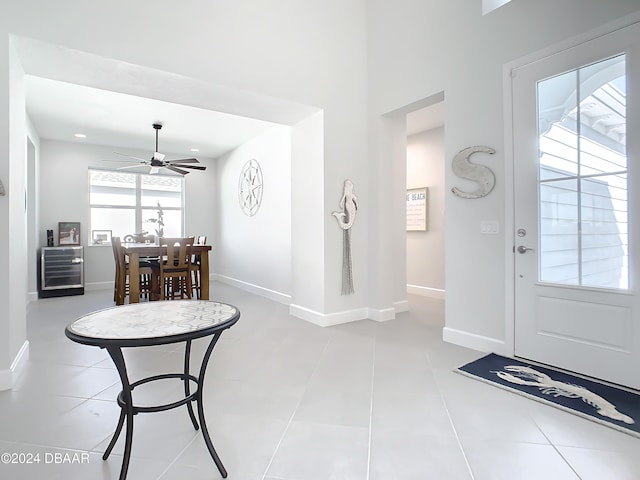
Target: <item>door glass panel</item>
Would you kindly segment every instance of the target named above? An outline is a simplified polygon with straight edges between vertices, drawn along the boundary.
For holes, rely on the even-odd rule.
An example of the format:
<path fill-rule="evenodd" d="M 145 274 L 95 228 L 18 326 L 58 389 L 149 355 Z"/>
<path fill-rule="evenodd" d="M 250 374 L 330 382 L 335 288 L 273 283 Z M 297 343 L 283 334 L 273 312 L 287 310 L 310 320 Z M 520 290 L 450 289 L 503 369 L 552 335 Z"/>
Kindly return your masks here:
<path fill-rule="evenodd" d="M 627 189 L 627 175 L 613 175 L 587 178 L 581 181 L 582 273 L 582 284 L 596 286 L 616 288 L 628 288 L 627 267 L 628 256 Z"/>
<path fill-rule="evenodd" d="M 625 56 L 620 55 L 537 83 L 540 251 L 539 256 L 539 280 L 545 282 L 594 287 L 627 289 L 629 285 L 628 272 L 628 225 L 626 127 L 626 89 Z"/>
<path fill-rule="evenodd" d="M 578 255 L 579 247 L 579 238 L 578 225 L 576 221 L 578 208 L 578 191 L 576 178 L 545 183 L 540 184 L 540 230 L 541 234 L 540 243 L 540 276 L 543 281 L 566 284 L 576 284 L 579 280 L 579 259 Z"/>

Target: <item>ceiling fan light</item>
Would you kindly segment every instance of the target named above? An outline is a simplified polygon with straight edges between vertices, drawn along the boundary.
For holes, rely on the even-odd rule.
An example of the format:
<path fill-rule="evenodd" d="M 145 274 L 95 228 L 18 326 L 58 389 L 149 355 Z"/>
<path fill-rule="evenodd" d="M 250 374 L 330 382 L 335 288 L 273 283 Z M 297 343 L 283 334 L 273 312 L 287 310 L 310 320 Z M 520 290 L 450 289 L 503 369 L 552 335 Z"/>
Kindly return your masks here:
<path fill-rule="evenodd" d="M 184 169 L 206 170 L 206 166 L 184 165 L 185 164 L 200 163 L 196 158 L 187 158 L 165 161 L 165 155 L 158 152 L 158 131 L 162 128 L 162 124 L 156 123 L 152 125 L 155 130 L 156 146 L 153 156 L 150 160 L 146 160 L 123 154 L 118 154 L 139 160 L 142 165 L 149 166 L 150 170 L 149 171 L 150 174 L 158 174 L 163 168 L 185 176 L 189 171 Z M 121 167 L 122 168 L 133 168 L 139 165 L 133 165 L 135 166 Z M 200 151 L 196 148 L 193 148 L 192 151 Z"/>

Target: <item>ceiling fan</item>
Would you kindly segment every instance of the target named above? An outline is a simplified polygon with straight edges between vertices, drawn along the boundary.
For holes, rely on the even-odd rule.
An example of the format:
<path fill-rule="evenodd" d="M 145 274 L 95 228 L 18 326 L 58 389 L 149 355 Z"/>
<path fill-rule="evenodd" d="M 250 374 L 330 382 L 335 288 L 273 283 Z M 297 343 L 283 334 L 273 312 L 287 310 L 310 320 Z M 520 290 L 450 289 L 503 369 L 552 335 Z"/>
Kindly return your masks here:
<path fill-rule="evenodd" d="M 140 164 L 147 165 L 150 167 L 150 174 L 154 174 L 159 172 L 161 168 L 165 168 L 180 174 L 183 175 L 190 173 L 187 169 L 200 170 L 206 170 L 206 166 L 198 165 L 191 165 L 200 162 L 195 158 L 188 158 L 172 160 L 164 160 L 165 155 L 158 152 L 158 133 L 163 124 L 155 123 L 152 125 L 155 130 L 156 139 L 155 150 L 153 155 L 149 161 L 141 158 L 115 152 L 116 154 L 138 160 Z M 140 165 L 132 165 L 130 166 L 120 167 L 117 169 L 126 169 L 138 167 Z"/>

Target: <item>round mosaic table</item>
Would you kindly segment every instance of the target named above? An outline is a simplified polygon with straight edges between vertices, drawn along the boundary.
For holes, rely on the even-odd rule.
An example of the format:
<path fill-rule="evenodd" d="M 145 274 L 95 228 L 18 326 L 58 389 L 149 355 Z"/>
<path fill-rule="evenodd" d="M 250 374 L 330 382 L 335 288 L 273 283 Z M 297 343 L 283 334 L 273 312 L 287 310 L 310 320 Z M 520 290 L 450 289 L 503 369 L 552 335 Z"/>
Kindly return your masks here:
<path fill-rule="evenodd" d="M 118 371 L 123 388 L 116 398 L 121 410 L 116 430 L 103 456 L 104 461 L 108 458 L 126 422 L 125 448 L 119 480 L 126 479 L 130 459 L 133 434 L 133 419 L 135 414 L 164 411 L 186 405 L 195 430 L 201 429 L 207 447 L 223 478 L 227 478 L 227 473 L 212 443 L 205 420 L 202 399 L 204 378 L 212 351 L 223 331 L 234 325 L 240 317 L 239 309 L 231 305 L 210 301 L 185 300 L 181 301 L 151 302 L 114 307 L 88 314 L 77 319 L 66 327 L 65 333 L 68 338 L 77 343 L 105 348 L 111 357 Z M 121 348 L 163 345 L 180 342 L 185 342 L 184 368 L 182 372 L 157 375 L 130 382 Z M 133 404 L 132 391 L 137 387 L 155 380 L 177 379 L 183 381 L 185 397 L 172 403 L 154 406 L 137 406 Z M 198 376 L 190 375 L 191 342 L 197 338 L 212 337 L 203 357 Z M 197 407 L 197 420 L 192 405 L 194 401 Z"/>

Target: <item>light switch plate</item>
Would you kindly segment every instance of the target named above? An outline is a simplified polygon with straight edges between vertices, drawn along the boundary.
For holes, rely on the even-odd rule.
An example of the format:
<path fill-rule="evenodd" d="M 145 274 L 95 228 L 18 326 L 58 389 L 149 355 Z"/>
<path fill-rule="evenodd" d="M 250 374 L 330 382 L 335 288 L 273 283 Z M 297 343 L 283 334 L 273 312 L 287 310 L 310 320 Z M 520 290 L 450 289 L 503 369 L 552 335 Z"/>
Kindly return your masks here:
<path fill-rule="evenodd" d="M 499 232 L 499 222 L 494 220 L 485 220 L 480 222 L 480 233 L 483 234 L 498 234 Z"/>

